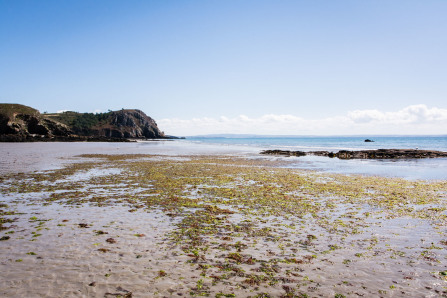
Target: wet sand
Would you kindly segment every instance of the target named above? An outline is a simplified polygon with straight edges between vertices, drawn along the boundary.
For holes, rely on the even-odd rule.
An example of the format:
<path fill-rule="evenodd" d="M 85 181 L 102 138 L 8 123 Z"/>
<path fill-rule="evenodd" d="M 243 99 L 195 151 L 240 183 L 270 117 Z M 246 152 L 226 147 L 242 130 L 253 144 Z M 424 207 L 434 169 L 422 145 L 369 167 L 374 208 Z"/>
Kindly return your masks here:
<path fill-rule="evenodd" d="M 105 144 L 77 145 L 61 150 L 66 144 L 56 148 L 36 151 L 31 144 L 15 150 L 0 148 L 17 157 L 14 164 L 2 157 L 2 175 L 0 179 L 1 255 L 0 296 L 5 297 L 157 297 L 207 296 L 214 297 L 437 297 L 447 295 L 447 181 L 410 181 L 394 178 L 331 174 L 283 168 L 283 160 L 247 158 L 244 153 L 218 148 L 211 152 L 195 147 L 184 153 L 173 143 L 166 146 L 148 145 L 141 151 L 141 146 Z"/>
<path fill-rule="evenodd" d="M 156 140 L 154 141 L 143 141 L 127 143 L 119 143 L 103 142 L 99 143 L 91 142 L 53 142 L 9 143 L 0 143 L 0 174 L 36 171 L 47 170 L 59 168 L 73 161 L 80 162 L 76 156 L 83 154 L 108 154 L 112 155 L 121 154 L 144 154 L 177 155 L 230 154 L 245 155 L 249 153 L 256 156 L 260 151 L 256 148 L 227 146 L 223 145 L 198 144 L 190 142 L 163 140 Z"/>

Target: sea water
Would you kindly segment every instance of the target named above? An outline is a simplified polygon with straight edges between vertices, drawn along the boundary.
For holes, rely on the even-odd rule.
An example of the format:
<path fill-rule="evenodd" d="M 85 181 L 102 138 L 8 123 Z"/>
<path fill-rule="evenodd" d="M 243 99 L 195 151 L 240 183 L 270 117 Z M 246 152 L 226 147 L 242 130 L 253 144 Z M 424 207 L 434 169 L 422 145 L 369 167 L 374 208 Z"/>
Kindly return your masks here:
<path fill-rule="evenodd" d="M 276 149 L 298 151 L 315 151 L 322 150 L 336 152 L 340 150 L 394 149 L 413 149 L 447 151 L 447 136 L 367 136 L 360 137 L 356 136 L 306 137 L 246 136 L 234 136 L 232 137 L 191 137 L 186 139 L 190 142 L 212 145 L 247 148 L 260 151 L 270 149 Z M 304 156 L 302 157 L 275 157 L 288 161 L 287 167 L 294 168 L 308 169 L 325 172 L 372 175 L 392 177 L 399 177 L 414 180 L 420 179 L 433 180 L 447 180 L 447 158 L 419 159 L 368 160 L 364 159 L 341 160 L 336 158 L 313 156 Z M 368 139 L 374 142 L 364 142 Z"/>
<path fill-rule="evenodd" d="M 360 137 L 347 136 L 329 137 L 285 137 L 277 136 L 225 137 L 202 137 L 191 137 L 187 138 L 189 141 L 212 144 L 231 145 L 238 145 L 258 147 L 264 149 L 276 149 L 291 150 L 310 151 L 325 150 L 329 151 L 350 150 L 385 149 L 419 149 L 447 151 L 447 136 L 416 136 L 412 137 L 394 136 Z M 364 142 L 368 139 L 374 142 Z"/>

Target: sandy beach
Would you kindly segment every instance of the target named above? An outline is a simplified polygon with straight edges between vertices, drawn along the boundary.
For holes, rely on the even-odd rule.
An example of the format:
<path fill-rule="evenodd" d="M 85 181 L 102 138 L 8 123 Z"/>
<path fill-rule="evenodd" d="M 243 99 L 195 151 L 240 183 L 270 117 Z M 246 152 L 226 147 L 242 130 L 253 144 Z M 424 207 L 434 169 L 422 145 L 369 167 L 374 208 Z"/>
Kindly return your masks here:
<path fill-rule="evenodd" d="M 148 142 L 148 144 L 50 143 L 2 144 L 0 171 L 0 254 L 0 297 L 346 297 L 447 297 L 447 180 L 409 180 L 376 176 L 347 175 L 287 168 L 287 160 L 257 156 L 255 151 L 247 148 L 187 146 L 180 142 Z"/>

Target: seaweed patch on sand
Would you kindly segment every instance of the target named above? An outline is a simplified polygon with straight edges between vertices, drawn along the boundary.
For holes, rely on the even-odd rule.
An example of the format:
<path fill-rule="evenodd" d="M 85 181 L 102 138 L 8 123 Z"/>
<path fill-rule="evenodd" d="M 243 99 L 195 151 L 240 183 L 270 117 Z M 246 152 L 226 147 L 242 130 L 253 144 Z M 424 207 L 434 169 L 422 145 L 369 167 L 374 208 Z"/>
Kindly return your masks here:
<path fill-rule="evenodd" d="M 100 155 L 81 155 L 85 161 L 52 171 L 6 175 L 0 178 L 0 224 L 1 267 L 0 294 L 7 297 L 36 295 L 59 296 L 131 297 L 150 296 L 269 297 L 348 296 L 447 296 L 447 181 L 408 181 L 403 179 L 325 174 L 278 167 L 275 161 L 246 159 L 233 156 L 210 156 Z"/>

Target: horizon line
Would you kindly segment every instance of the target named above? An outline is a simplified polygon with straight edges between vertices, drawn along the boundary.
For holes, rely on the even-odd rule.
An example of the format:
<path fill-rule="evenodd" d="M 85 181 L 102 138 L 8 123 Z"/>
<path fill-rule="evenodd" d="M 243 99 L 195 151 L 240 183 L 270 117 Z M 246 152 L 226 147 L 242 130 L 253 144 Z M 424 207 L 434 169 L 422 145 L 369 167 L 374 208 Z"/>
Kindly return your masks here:
<path fill-rule="evenodd" d="M 258 134 L 242 134 L 225 133 L 221 134 L 206 134 L 183 136 L 186 137 L 219 137 L 223 138 L 240 137 L 283 137 L 287 138 L 302 137 L 360 137 L 364 138 L 373 137 L 447 137 L 447 134 L 388 134 L 355 134 L 351 135 L 347 134 L 339 135 L 327 135 L 323 134 L 321 135 L 317 134 L 307 135 L 293 135 L 287 134 L 289 135 L 273 134 L 275 135 L 270 134 L 266 135 Z"/>

